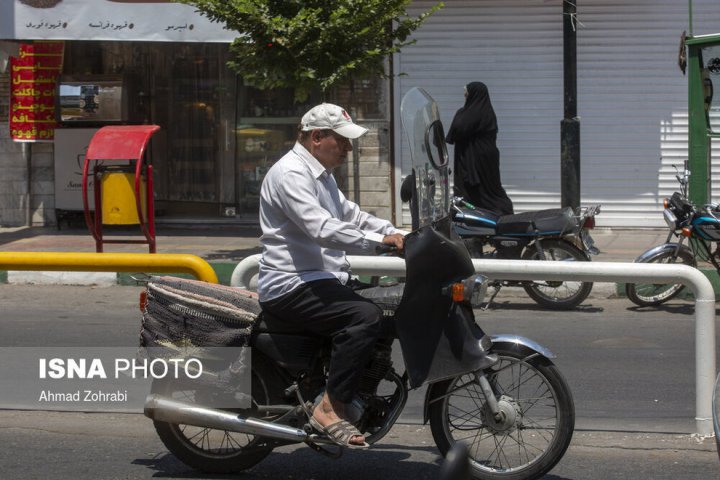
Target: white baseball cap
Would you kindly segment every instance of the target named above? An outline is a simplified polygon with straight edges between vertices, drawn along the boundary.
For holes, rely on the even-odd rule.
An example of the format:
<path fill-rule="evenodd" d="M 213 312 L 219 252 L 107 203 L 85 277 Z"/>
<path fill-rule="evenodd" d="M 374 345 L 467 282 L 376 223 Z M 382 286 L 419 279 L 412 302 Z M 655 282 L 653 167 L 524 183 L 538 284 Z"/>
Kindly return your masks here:
<path fill-rule="evenodd" d="M 355 124 L 349 114 L 342 107 L 328 103 L 324 103 L 314 107 L 305 114 L 301 120 L 301 131 L 309 131 L 317 129 L 330 129 L 342 136 L 351 139 L 355 139 L 367 133 L 368 129 Z"/>

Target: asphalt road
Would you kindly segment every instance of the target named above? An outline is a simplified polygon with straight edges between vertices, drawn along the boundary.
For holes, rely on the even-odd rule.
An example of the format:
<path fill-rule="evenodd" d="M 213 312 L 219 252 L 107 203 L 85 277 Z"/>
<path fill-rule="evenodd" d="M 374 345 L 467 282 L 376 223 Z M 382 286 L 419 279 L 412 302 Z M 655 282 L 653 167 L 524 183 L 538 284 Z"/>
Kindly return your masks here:
<path fill-rule="evenodd" d="M 529 337 L 556 353 L 556 363 L 566 377 L 574 394 L 577 418 L 575 436 L 566 456 L 546 479 L 609 479 L 614 478 L 689 479 L 720 478 L 720 467 L 713 440 L 690 435 L 695 431 L 694 364 L 694 320 L 691 303 L 679 301 L 661 309 L 636 309 L 626 300 L 591 299 L 576 312 L 551 312 L 538 308 L 523 295 L 502 295 L 493 310 L 477 313 L 487 333 L 512 333 Z M 192 472 L 169 454 L 154 433 L 151 422 L 139 414 L 43 412 L 0 410 L 0 478 L 217 478 Z M 139 320 L 137 305 L 139 288 L 127 287 L 98 288 L 3 285 L 0 289 L 0 353 L 4 347 L 123 347 L 136 345 Z M 437 478 L 439 458 L 428 430 L 418 424 L 423 392 L 413 392 L 401 421 L 381 443 L 368 452 L 348 452 L 339 461 L 328 459 L 301 447 L 283 447 L 242 477 L 246 479 L 275 478 L 282 479 L 379 478 L 412 479 Z"/>

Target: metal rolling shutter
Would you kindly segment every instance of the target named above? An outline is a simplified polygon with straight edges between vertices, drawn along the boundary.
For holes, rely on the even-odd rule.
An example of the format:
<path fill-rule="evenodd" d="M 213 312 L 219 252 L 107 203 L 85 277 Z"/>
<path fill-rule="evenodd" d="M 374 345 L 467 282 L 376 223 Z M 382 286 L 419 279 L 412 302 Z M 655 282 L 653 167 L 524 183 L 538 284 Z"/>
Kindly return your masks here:
<path fill-rule="evenodd" d="M 584 203 L 603 203 L 603 208 L 597 224 L 605 226 L 664 226 L 661 213 L 663 200 L 678 188 L 673 164 L 681 167 L 688 154 L 687 78 L 677 66 L 680 36 L 688 27 L 688 4 L 672 0 L 636 0 L 632 2 L 599 0 L 580 0 L 578 7 L 579 20 L 583 23 L 578 32 L 578 112 L 581 117 L 582 194 Z M 720 11 L 717 7 L 717 0 L 694 0 L 694 34 L 720 32 Z M 720 160 L 720 151 L 716 149 L 713 156 L 714 171 Z"/>
<path fill-rule="evenodd" d="M 395 58 L 395 71 L 408 74 L 396 78 L 396 131 L 400 131 L 399 116 L 400 98 L 413 86 L 425 88 L 438 103 L 444 127 L 448 129 L 455 111 L 464 104 L 463 86 L 472 81 L 481 81 L 487 84 L 499 124 L 498 143 L 503 184 L 518 210 L 527 210 L 556 207 L 559 202 L 560 176 L 559 150 L 560 124 L 562 117 L 562 5 L 560 0 L 486 0 L 462 1 L 450 0 L 445 3 L 445 7 L 431 16 L 415 34 L 416 44 L 406 48 Z M 401 162 L 403 176 L 409 173 L 406 139 L 396 134 L 396 151 Z M 414 1 L 407 13 L 416 14 L 429 9 L 436 1 Z M 403 219 L 407 225 L 410 219 L 404 206 Z"/>
<path fill-rule="evenodd" d="M 597 218 L 599 226 L 662 226 L 661 200 L 676 188 L 673 166 L 687 158 L 687 80 L 676 67 L 680 33 L 688 28 L 688 2 L 640 0 L 636 1 L 578 0 L 578 112 L 581 119 L 581 192 L 583 205 L 602 203 L 602 214 Z M 499 129 L 498 144 L 503 182 L 518 211 L 557 207 L 560 201 L 560 123 L 563 105 L 561 0 L 451 0 L 416 32 L 417 44 L 404 49 L 395 59 L 395 71 L 408 74 L 395 79 L 396 105 L 396 129 L 399 133 L 399 105 L 403 94 L 415 85 L 425 88 L 437 100 L 446 129 L 456 109 L 463 105 L 462 86 L 475 79 L 487 83 L 498 119 Z M 694 0 L 694 34 L 720 32 L 720 13 L 715 0 Z M 398 180 L 409 172 L 406 139 L 396 135 Z M 414 1 L 408 12 L 415 15 L 428 9 L 435 1 Z M 714 145 L 713 176 L 720 179 L 720 145 Z M 403 206 L 402 221 L 410 223 Z M 720 188 L 713 188 L 715 198 L 720 197 Z"/>

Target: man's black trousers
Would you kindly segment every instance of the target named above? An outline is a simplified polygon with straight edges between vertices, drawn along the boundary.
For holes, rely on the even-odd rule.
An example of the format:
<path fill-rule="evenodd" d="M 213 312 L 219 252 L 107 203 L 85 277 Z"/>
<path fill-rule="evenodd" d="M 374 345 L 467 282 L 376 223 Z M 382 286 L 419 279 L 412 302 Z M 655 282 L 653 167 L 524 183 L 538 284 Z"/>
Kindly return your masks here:
<path fill-rule="evenodd" d="M 359 381 L 381 331 L 382 311 L 377 305 L 354 292 L 351 288 L 343 285 L 338 280 L 330 279 L 309 282 L 276 299 L 261 303 L 263 309 L 286 322 L 299 324 L 309 332 L 331 338 L 332 344 L 327 390 L 331 400 L 350 403 L 357 390 Z"/>

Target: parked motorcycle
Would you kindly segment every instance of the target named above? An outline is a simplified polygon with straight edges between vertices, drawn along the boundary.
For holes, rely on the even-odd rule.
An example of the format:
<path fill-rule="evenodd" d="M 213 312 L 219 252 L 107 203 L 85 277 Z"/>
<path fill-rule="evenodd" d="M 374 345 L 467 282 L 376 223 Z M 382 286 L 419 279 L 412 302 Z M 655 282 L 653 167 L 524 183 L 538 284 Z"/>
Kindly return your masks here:
<path fill-rule="evenodd" d="M 382 306 L 388 327 L 364 370 L 360 390 L 351 407 L 352 420 L 371 445 L 381 440 L 398 419 L 411 389 L 427 385 L 423 420 L 429 422 L 435 443 L 444 457 L 459 443 L 466 443 L 473 479 L 538 479 L 556 465 L 568 447 L 574 428 L 574 402 L 566 381 L 551 360 L 553 354 L 533 341 L 516 335 L 487 336 L 475 321 L 472 307 L 484 293 L 485 280 L 476 274 L 466 248 L 454 237 L 448 212 L 447 155 L 437 105 L 425 91 L 414 88 L 403 98 L 401 113 L 413 154 L 412 215 L 419 225 L 405 240 L 406 283 L 389 287 L 373 287 L 358 291 Z M 169 451 L 191 467 L 210 472 L 238 472 L 254 466 L 279 446 L 301 442 L 329 456 L 339 456 L 344 449 L 308 425 L 314 399 L 322 394 L 330 352 L 327 340 L 300 331 L 297 326 L 263 313 L 254 321 L 245 322 L 251 355 L 251 401 L 245 406 L 216 408 L 207 406 L 214 400 L 249 393 L 228 391 L 232 383 L 220 382 L 216 385 L 157 380 L 146 403 L 145 414 L 153 420 L 158 434 Z M 248 317 L 234 312 L 234 305 L 256 313 L 260 306 L 245 292 L 190 281 L 156 279 L 149 284 L 144 305 L 143 344 L 172 343 L 169 334 L 151 332 L 158 324 L 156 312 L 165 311 L 185 329 L 199 328 L 207 322 L 225 318 L 230 326 Z M 196 352 L 192 339 L 209 337 L 182 330 L 174 334 L 184 347 Z M 399 342 L 406 370 L 397 372 L 390 353 Z M 234 363 L 216 378 L 227 378 L 247 364 L 246 359 Z M 160 291 L 170 283 L 173 295 L 161 298 Z"/>
<path fill-rule="evenodd" d="M 500 216 L 493 212 L 476 207 L 459 197 L 453 197 L 451 204 L 451 211 L 455 230 L 465 243 L 473 258 L 488 258 L 556 261 L 591 261 L 591 256 L 599 253 L 589 232 L 595 225 L 595 215 L 600 214 L 600 205 L 579 208 L 574 213 L 572 208 L 550 209 Z M 517 281 L 497 280 L 490 283 L 496 289 L 488 304 L 493 300 L 502 286 L 522 286 L 529 296 L 540 305 L 554 309 L 565 310 L 574 308 L 585 300 L 592 290 L 593 282 L 559 281 Z"/>
<path fill-rule="evenodd" d="M 664 200 L 663 216 L 669 228 L 669 232 L 665 243 L 651 248 L 639 256 L 634 262 L 641 263 L 679 263 L 696 267 L 698 259 L 710 263 L 720 272 L 720 265 L 717 260 L 720 255 L 720 209 L 717 204 L 710 204 L 699 207 L 690 202 L 687 197 L 690 172 L 686 162 L 682 173 L 678 171 L 675 176 L 680 185 L 680 190 Z M 680 283 L 655 284 L 647 283 L 627 283 L 626 292 L 629 299 L 638 306 L 655 306 L 665 303 L 678 295 L 685 286 Z"/>

